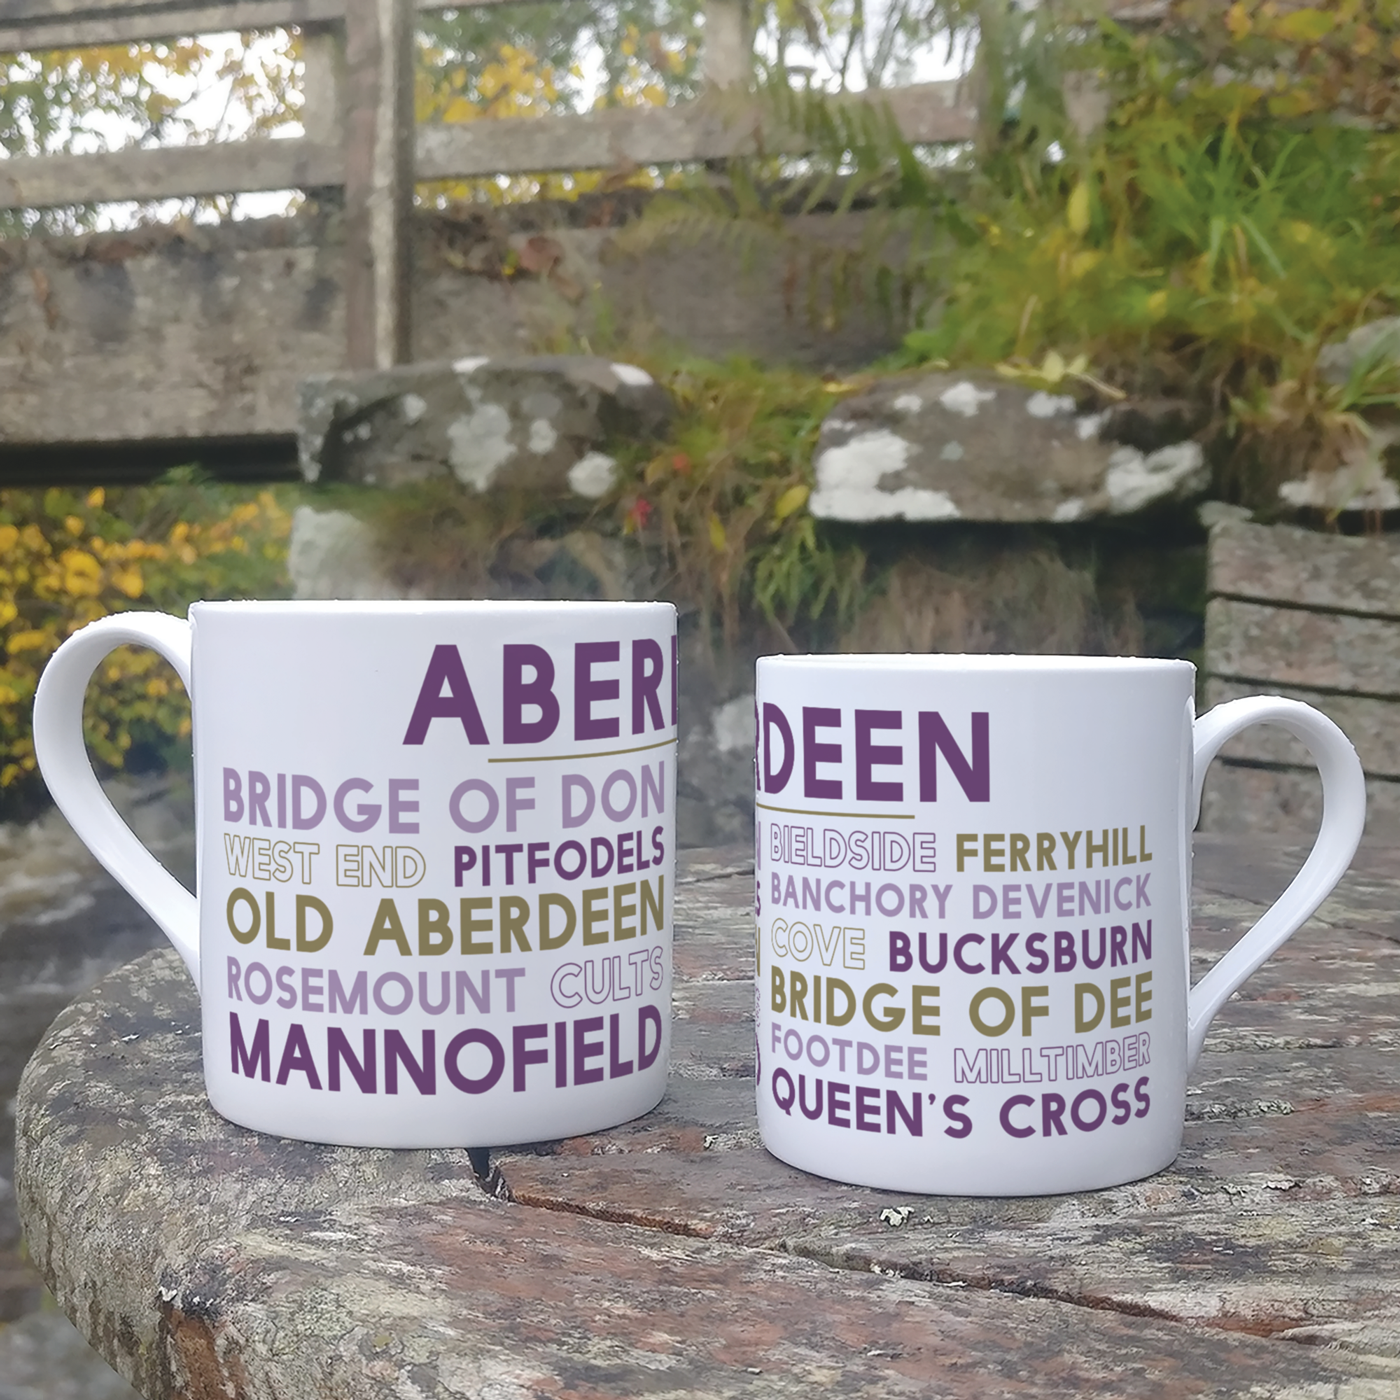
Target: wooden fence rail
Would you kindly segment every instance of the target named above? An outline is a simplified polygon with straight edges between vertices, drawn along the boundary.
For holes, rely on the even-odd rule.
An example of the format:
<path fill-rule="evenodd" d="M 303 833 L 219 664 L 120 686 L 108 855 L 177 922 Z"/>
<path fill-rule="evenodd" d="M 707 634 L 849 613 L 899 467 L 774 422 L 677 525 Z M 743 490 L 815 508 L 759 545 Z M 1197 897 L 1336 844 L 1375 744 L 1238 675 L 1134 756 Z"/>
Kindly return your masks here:
<path fill-rule="evenodd" d="M 749 69 L 750 40 L 740 0 L 706 0 L 705 94 L 695 101 L 662 108 L 604 110 L 576 116 L 492 119 L 460 124 L 414 124 L 411 110 L 413 12 L 446 8 L 441 0 L 37 0 L 0 0 L 0 53 L 128 43 L 224 31 L 297 25 L 303 34 L 305 60 L 302 138 L 236 140 L 197 146 L 123 149 L 100 154 L 0 159 L 0 209 L 33 209 L 69 205 L 233 194 L 265 190 L 343 188 L 346 219 L 346 361 L 354 368 L 400 363 L 408 352 L 407 227 L 416 182 L 575 169 L 622 169 L 717 159 L 764 151 L 800 154 L 807 146 L 800 134 L 779 129 L 742 95 Z M 880 93 L 907 140 L 954 143 L 971 137 L 976 117 L 953 83 L 933 83 Z M 498 3 L 502 0 L 457 0 L 453 7 Z"/>

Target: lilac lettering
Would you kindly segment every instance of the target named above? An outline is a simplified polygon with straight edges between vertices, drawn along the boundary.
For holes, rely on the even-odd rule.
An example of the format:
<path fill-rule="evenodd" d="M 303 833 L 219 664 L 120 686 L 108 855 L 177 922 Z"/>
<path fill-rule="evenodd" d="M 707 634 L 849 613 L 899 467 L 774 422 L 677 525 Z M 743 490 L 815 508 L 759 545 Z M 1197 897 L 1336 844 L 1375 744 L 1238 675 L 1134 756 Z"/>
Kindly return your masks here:
<path fill-rule="evenodd" d="M 242 820 L 244 808 L 241 792 L 242 785 L 240 776 L 237 770 L 225 767 L 223 771 L 224 809 L 224 821 L 235 822 Z"/>
<path fill-rule="evenodd" d="M 326 795 L 320 784 L 312 777 L 300 774 L 292 774 L 291 801 L 292 825 L 295 830 L 313 829 L 320 823 L 326 813 L 327 805 Z M 304 813 L 302 807 L 302 794 L 310 792 L 316 804 L 313 813 L 309 816 Z"/>
<path fill-rule="evenodd" d="M 419 787 L 419 779 L 390 779 L 388 783 L 389 793 L 389 832 L 415 834 L 419 832 L 419 822 L 404 820 L 405 815 L 419 812 L 419 803 L 415 800 L 411 801 L 401 797 L 401 793 L 416 792 Z"/>
<path fill-rule="evenodd" d="M 345 781 L 337 788 L 334 799 L 334 809 L 336 817 L 345 829 L 357 833 L 369 830 L 378 820 L 381 810 L 378 804 L 362 802 L 358 804 L 354 819 L 346 812 L 345 804 L 349 794 L 356 791 L 366 793 L 372 791 L 373 784 L 362 778 L 352 778 Z"/>

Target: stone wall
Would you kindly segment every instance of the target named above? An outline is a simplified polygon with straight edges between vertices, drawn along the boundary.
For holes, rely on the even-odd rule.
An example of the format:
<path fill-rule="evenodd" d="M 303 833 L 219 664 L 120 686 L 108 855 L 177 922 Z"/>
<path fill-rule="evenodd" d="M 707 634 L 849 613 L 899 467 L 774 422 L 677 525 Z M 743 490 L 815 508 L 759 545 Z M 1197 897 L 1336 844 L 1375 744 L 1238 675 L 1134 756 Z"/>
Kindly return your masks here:
<path fill-rule="evenodd" d="M 342 285 L 343 227 L 335 209 L 310 210 L 296 217 L 202 227 L 186 225 L 72 239 L 38 238 L 0 243 L 0 477 L 29 473 L 55 460 L 33 449 L 54 444 L 151 445 L 145 460 L 158 462 L 161 443 L 209 457 L 220 445 L 241 445 L 244 470 L 255 471 L 259 455 L 285 470 L 297 423 L 297 385 L 304 376 L 342 369 L 345 337 Z M 441 360 L 578 346 L 669 341 L 704 355 L 744 354 L 823 367 L 864 363 L 893 347 L 894 331 L 873 308 L 857 309 L 833 330 L 811 324 L 781 254 L 759 255 L 747 271 L 738 252 L 713 240 L 695 246 L 637 240 L 641 200 L 598 196 L 572 205 L 535 205 L 459 216 L 422 214 L 414 231 L 413 359 Z M 862 219 L 856 216 L 796 220 L 794 228 L 815 239 L 852 243 L 861 238 Z M 100 462 L 63 458 L 100 475 Z"/>
<path fill-rule="evenodd" d="M 1400 547 L 1393 537 L 1353 537 L 1227 520 L 1213 528 L 1209 546 L 1204 699 L 1209 705 L 1248 694 L 1276 694 L 1304 701 L 1330 716 L 1355 744 L 1367 776 L 1368 835 L 1400 834 Z M 1314 831 L 1321 817 L 1321 782 L 1303 745 L 1278 728 L 1258 725 L 1229 743 L 1210 773 L 1203 797 L 1202 821 L 1207 830 Z"/>
<path fill-rule="evenodd" d="M 918 526 L 885 521 L 860 529 L 874 587 L 866 604 L 844 629 L 797 629 L 797 641 L 753 617 L 726 655 L 702 635 L 697 615 L 682 604 L 678 838 L 683 847 L 751 840 L 753 812 L 753 664 L 758 656 L 799 648 L 864 652 L 986 652 L 1193 655 L 1200 642 L 1198 602 L 1205 567 L 1202 533 L 1189 512 L 1141 523 L 1044 528 L 946 523 Z M 438 597 L 591 597 L 630 600 L 668 596 L 651 551 L 635 537 L 616 538 L 582 527 L 556 538 L 534 540 L 528 547 L 529 564 L 496 573 L 435 571 L 429 576 L 385 546 L 373 525 L 344 510 L 301 507 L 294 518 L 289 565 L 297 598 Z"/>

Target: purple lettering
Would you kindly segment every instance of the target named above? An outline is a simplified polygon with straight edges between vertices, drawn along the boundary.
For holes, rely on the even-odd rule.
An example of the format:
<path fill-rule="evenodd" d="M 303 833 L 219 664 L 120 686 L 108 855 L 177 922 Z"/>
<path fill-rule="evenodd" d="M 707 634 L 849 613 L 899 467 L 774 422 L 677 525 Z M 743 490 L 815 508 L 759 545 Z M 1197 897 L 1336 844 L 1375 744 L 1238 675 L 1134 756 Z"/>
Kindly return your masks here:
<path fill-rule="evenodd" d="M 510 744 L 541 742 L 550 738 L 557 728 L 560 716 L 560 705 L 552 690 L 555 674 L 553 662 L 545 648 L 531 644 L 506 644 L 503 649 L 503 743 Z M 528 720 L 523 716 L 526 705 L 538 708 L 539 716 Z M 524 677 L 527 667 L 533 671 L 533 678 L 527 683 Z"/>
<path fill-rule="evenodd" d="M 871 771 L 874 766 L 895 766 L 903 763 L 903 746 L 878 746 L 871 743 L 872 731 L 878 729 L 900 730 L 902 726 L 902 713 L 892 710 L 855 710 L 856 793 L 857 800 L 898 802 L 903 800 L 903 782 L 876 782 Z"/>
<path fill-rule="evenodd" d="M 792 730 L 784 713 L 777 705 L 765 702 L 763 706 L 763 739 L 762 790 L 769 793 L 778 793 L 784 789 L 793 771 L 795 752 Z M 772 762 L 773 754 L 772 735 L 775 727 L 781 737 L 783 746 L 783 758 L 780 766 L 775 770 Z"/>
<path fill-rule="evenodd" d="M 990 798 L 989 712 L 973 712 L 971 716 L 971 738 L 972 760 L 968 761 L 939 712 L 919 712 L 919 747 L 920 801 L 937 801 L 937 757 L 941 750 L 967 799 L 972 802 L 988 802 Z"/>
<path fill-rule="evenodd" d="M 634 735 L 643 733 L 649 716 L 652 729 L 661 729 L 663 725 L 661 706 L 658 693 L 663 674 L 663 658 L 660 646 L 654 639 L 635 639 L 632 644 L 632 731 Z"/>
<path fill-rule="evenodd" d="M 435 646 L 403 741 L 404 745 L 421 745 L 425 740 L 431 721 L 438 718 L 455 718 L 460 721 L 470 744 L 487 744 L 488 740 L 458 648 L 447 643 Z"/>
<path fill-rule="evenodd" d="M 840 763 L 842 755 L 841 745 L 817 743 L 816 738 L 817 729 L 840 728 L 841 712 L 836 708 L 803 706 L 804 797 L 841 799 L 843 791 L 842 780 L 818 778 L 816 770 L 819 764 Z"/>
<path fill-rule="evenodd" d="M 596 702 L 618 699 L 620 693 L 620 681 L 616 679 L 594 679 L 592 673 L 593 665 L 619 661 L 621 644 L 614 642 L 581 642 L 575 644 L 574 736 L 577 741 L 618 737 L 621 723 L 617 717 L 594 717 L 592 709 Z"/>

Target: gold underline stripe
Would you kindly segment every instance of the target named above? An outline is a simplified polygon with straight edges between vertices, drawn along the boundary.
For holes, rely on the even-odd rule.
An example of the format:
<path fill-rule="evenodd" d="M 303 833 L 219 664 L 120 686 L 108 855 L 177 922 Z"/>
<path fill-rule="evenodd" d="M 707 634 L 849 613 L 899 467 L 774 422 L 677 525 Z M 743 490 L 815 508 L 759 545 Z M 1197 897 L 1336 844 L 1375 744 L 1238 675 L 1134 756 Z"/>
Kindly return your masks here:
<path fill-rule="evenodd" d="M 672 745 L 678 742 L 677 738 L 670 739 L 636 747 L 592 753 L 572 753 L 560 755 L 533 755 L 514 757 L 493 757 L 487 761 L 493 764 L 550 761 L 582 761 L 595 758 L 617 756 L 648 751 L 658 748 Z"/>
<path fill-rule="evenodd" d="M 788 814 L 807 815 L 827 817 L 838 817 L 859 818 L 875 820 L 916 820 L 916 814 L 900 814 L 857 812 L 844 812 L 809 809 L 796 809 L 774 806 L 756 801 L 755 806 L 760 809 Z"/>

